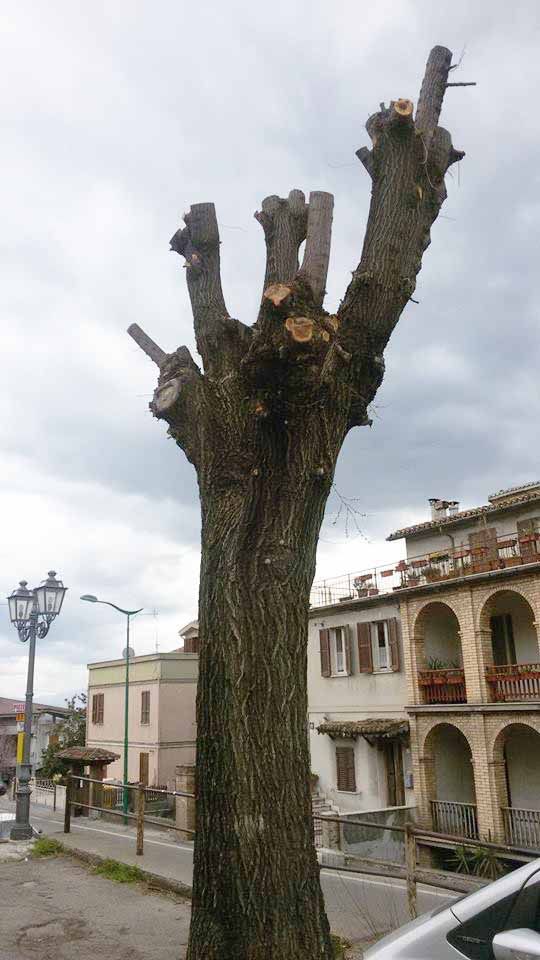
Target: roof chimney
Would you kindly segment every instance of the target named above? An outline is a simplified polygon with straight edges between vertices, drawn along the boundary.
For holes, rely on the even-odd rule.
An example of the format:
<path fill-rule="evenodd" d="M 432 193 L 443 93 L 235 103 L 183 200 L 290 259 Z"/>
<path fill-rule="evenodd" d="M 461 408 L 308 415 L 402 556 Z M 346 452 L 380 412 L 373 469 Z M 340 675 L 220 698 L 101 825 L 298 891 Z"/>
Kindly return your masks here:
<path fill-rule="evenodd" d="M 460 504 L 459 501 L 450 501 L 448 504 L 448 516 L 452 516 L 456 515 L 459 511 Z"/>
<path fill-rule="evenodd" d="M 431 519 L 435 521 L 447 517 L 447 512 L 448 502 L 437 498 L 430 498 L 428 502 L 429 502 L 431 509 Z"/>

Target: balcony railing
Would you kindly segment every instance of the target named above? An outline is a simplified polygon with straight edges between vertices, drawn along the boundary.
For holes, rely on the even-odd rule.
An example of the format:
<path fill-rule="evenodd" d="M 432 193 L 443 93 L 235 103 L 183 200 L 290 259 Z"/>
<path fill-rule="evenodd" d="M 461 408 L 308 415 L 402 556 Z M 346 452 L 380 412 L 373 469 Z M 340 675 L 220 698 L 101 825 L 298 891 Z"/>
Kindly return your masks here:
<path fill-rule="evenodd" d="M 433 827 L 435 831 L 463 838 L 478 839 L 477 809 L 476 804 L 439 800 L 430 800 Z"/>
<path fill-rule="evenodd" d="M 540 663 L 522 663 L 518 664 L 492 665 L 486 668 L 486 677 L 490 690 L 492 700 L 496 702 L 515 702 L 540 699 Z"/>
<path fill-rule="evenodd" d="M 311 595 L 311 607 L 318 607 L 360 598 L 367 598 L 381 594 L 489 571 L 511 567 L 533 562 L 540 562 L 540 534 L 519 535 L 515 533 L 501 536 L 480 546 L 471 546 L 464 544 L 366 570 L 318 581 L 313 584 Z"/>
<path fill-rule="evenodd" d="M 424 702 L 428 704 L 454 704 L 466 702 L 466 693 L 464 671 L 459 669 L 422 670 L 418 671 L 418 682 L 423 694 Z"/>
<path fill-rule="evenodd" d="M 533 810 L 508 807 L 502 807 L 506 841 L 509 845 L 525 847 L 534 850 L 540 850 L 540 810 Z"/>

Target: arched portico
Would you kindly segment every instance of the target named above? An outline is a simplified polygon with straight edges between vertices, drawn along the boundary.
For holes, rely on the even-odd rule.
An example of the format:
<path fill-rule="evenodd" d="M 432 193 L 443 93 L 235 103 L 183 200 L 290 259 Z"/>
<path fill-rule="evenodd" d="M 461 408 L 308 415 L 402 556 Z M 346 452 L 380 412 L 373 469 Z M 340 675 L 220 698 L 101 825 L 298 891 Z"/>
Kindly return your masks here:
<path fill-rule="evenodd" d="M 512 589 L 494 591 L 481 607 L 479 625 L 487 684 L 490 700 L 497 702 L 515 702 L 540 700 L 540 653 L 537 626 L 533 609 L 527 597 L 520 591 Z"/>
<path fill-rule="evenodd" d="M 437 600 L 429 602 L 422 607 L 415 620 L 414 631 L 417 665 L 417 677 L 420 701 L 428 704 L 443 703 L 466 703 L 466 691 L 461 642 L 460 624 L 456 613 L 448 603 Z"/>
<path fill-rule="evenodd" d="M 506 842 L 512 845 L 540 850 L 540 733 L 538 725 L 522 721 L 505 724 L 494 739 L 492 751 L 492 762 L 495 774 L 494 784 L 498 815 Z"/>
<path fill-rule="evenodd" d="M 433 829 L 439 832 L 459 836 L 473 838 L 478 837 L 478 828 L 475 787 L 471 745 L 463 732 L 452 723 L 442 722 L 431 729 L 425 739 L 423 749 L 424 787 L 426 798 L 429 803 Z"/>

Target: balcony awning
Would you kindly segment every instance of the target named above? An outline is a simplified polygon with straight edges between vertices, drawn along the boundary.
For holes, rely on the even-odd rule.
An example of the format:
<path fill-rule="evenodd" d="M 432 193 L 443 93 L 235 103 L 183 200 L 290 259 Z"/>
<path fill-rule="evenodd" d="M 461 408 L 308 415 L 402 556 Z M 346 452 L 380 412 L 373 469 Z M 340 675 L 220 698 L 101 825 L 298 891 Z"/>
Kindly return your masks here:
<path fill-rule="evenodd" d="M 339 720 L 322 722 L 317 728 L 318 733 L 326 734 L 333 739 L 355 739 L 359 736 L 363 736 L 370 744 L 380 741 L 396 739 L 404 739 L 409 733 L 409 721 L 399 718 L 372 718 L 364 720 L 350 721 Z"/>

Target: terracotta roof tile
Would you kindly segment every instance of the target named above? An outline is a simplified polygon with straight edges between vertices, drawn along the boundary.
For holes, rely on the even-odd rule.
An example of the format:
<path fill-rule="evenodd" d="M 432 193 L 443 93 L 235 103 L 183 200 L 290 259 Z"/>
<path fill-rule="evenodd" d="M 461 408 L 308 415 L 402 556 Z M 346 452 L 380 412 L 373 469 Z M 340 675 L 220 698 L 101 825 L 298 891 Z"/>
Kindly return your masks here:
<path fill-rule="evenodd" d="M 355 738 L 361 735 L 384 739 L 394 738 L 409 733 L 409 721 L 396 718 L 371 718 L 366 720 L 349 721 L 339 720 L 322 722 L 317 728 L 318 733 L 328 734 L 331 738 Z"/>
<path fill-rule="evenodd" d="M 449 516 L 431 520 L 394 531 L 387 537 L 387 541 L 397 540 L 407 536 L 414 535 L 432 530 L 437 530 L 442 527 L 448 527 L 473 518 L 502 512 L 520 505 L 540 501 L 540 490 L 527 494 L 510 496 L 502 503 L 498 502 L 463 511 Z"/>
<path fill-rule="evenodd" d="M 69 760 L 76 762 L 90 763 L 100 761 L 106 763 L 111 763 L 115 760 L 120 759 L 119 755 L 108 750 L 101 748 L 74 746 L 57 752 L 56 757 L 60 759 Z"/>

